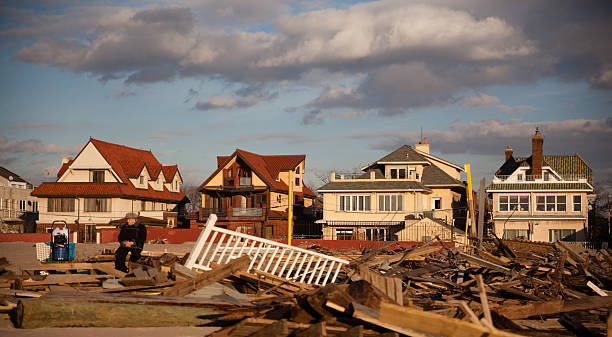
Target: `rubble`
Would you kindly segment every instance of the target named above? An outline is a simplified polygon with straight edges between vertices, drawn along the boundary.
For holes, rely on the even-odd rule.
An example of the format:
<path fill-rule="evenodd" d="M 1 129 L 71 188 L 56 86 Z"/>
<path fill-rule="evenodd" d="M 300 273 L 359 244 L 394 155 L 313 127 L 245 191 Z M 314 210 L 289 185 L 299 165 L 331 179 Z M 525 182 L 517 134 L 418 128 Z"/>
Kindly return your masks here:
<path fill-rule="evenodd" d="M 109 257 L 97 257 L 89 262 L 41 263 L 37 270 L 25 271 L 11 282 L 0 283 L 0 312 L 13 314 L 15 326 L 23 328 L 81 326 L 190 326 L 203 324 L 220 328 L 213 336 L 502 336 L 604 336 L 611 325 L 612 255 L 609 250 L 588 250 L 563 242 L 551 244 L 494 239 L 484 240 L 481 251 L 476 246 L 454 247 L 444 242 L 431 242 L 408 248 L 388 246 L 352 254 L 331 250 L 318 250 L 322 254 L 345 258 L 350 262 L 342 266 L 335 280 L 325 285 L 301 283 L 298 277 L 281 276 L 252 268 L 252 257 L 246 254 L 233 256 L 224 264 L 211 264 L 209 270 L 189 269 L 184 264 L 188 258 L 166 253 L 143 257 L 138 263 L 130 263 L 130 273 L 115 271 Z M 293 264 L 291 255 L 285 255 L 280 266 Z M 70 319 L 55 319 L 69 311 L 74 313 Z M 0 259 L 1 277 L 8 262 Z M 129 313 L 139 320 L 122 319 Z M 40 280 L 41 270 L 50 275 Z"/>

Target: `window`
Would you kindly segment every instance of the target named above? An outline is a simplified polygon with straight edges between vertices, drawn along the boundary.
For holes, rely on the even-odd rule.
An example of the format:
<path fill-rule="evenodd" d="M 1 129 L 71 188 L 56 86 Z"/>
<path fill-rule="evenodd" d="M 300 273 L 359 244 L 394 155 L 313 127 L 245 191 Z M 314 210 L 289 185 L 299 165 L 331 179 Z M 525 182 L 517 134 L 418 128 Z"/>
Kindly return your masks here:
<path fill-rule="evenodd" d="M 408 176 L 411 177 L 416 176 L 416 168 L 412 167 L 411 167 L 409 168 L 408 169 Z"/>
<path fill-rule="evenodd" d="M 505 195 L 501 195 L 499 201 L 499 211 L 529 211 L 529 196 Z"/>
<path fill-rule="evenodd" d="M 503 239 L 528 239 L 528 229 L 504 229 Z"/>
<path fill-rule="evenodd" d="M 94 170 L 90 171 L 90 181 L 96 183 L 100 183 L 104 182 L 104 171 L 102 170 Z"/>
<path fill-rule="evenodd" d="M 139 178 L 139 182 L 141 186 L 142 185 L 144 184 L 144 179 L 145 177 L 141 175 Z"/>
<path fill-rule="evenodd" d="M 544 172 L 543 177 L 544 181 L 549 181 L 550 179 L 550 174 L 548 172 Z"/>
<path fill-rule="evenodd" d="M 47 211 L 50 212 L 74 212 L 75 208 L 75 199 L 73 198 L 49 198 L 48 200 L 48 204 Z"/>
<path fill-rule="evenodd" d="M 575 241 L 576 239 L 576 230 L 574 229 L 550 229 L 549 232 L 549 242 L 564 241 Z"/>
<path fill-rule="evenodd" d="M 300 186 L 300 178 L 295 178 L 295 186 Z"/>
<path fill-rule="evenodd" d="M 145 201 L 141 201 L 140 210 L 142 211 L 146 210 L 146 203 Z"/>
<path fill-rule="evenodd" d="M 378 210 L 381 211 L 391 211 L 389 212 L 402 211 L 403 209 L 403 195 L 379 195 L 378 202 Z"/>
<path fill-rule="evenodd" d="M 441 198 L 437 197 L 438 198 L 432 198 L 432 209 L 436 210 L 440 210 L 441 208 Z"/>
<path fill-rule="evenodd" d="M 38 212 L 38 202 L 36 201 L 34 201 L 32 207 L 32 211 L 34 212 Z"/>
<path fill-rule="evenodd" d="M 281 195 L 277 195 L 277 202 L 280 203 L 281 203 L 282 199 Z"/>
<path fill-rule="evenodd" d="M 349 228 L 337 228 L 336 231 L 336 239 L 339 240 L 352 240 L 353 238 L 353 229 Z"/>
<path fill-rule="evenodd" d="M 295 170 L 296 175 L 297 174 L 300 174 L 300 166 L 297 166 Z"/>
<path fill-rule="evenodd" d="M 111 210 L 111 199 L 107 198 L 85 198 L 85 212 L 110 212 Z"/>
<path fill-rule="evenodd" d="M 24 200 L 20 200 L 19 203 L 19 210 L 22 211 L 26 211 L 26 201 Z"/>
<path fill-rule="evenodd" d="M 393 179 L 405 179 L 406 177 L 406 169 L 398 169 L 392 168 L 394 169 L 390 169 L 390 178 Z"/>
<path fill-rule="evenodd" d="M 339 198 L 339 206 L 338 210 L 348 212 L 356 212 L 371 211 L 371 197 L 368 195 L 340 195 Z"/>
<path fill-rule="evenodd" d="M 255 195 L 255 202 L 258 204 L 265 204 L 267 200 L 267 199 L 265 194 L 259 194 Z"/>
<path fill-rule="evenodd" d="M 231 168 L 227 170 L 227 176 L 228 178 L 232 178 L 233 174 L 232 170 L 233 171 Z"/>
<path fill-rule="evenodd" d="M 523 179 L 523 175 L 521 174 L 517 174 L 517 179 L 518 181 L 522 181 Z"/>
<path fill-rule="evenodd" d="M 580 212 L 582 209 L 581 197 L 580 195 L 577 195 L 573 196 L 573 211 L 576 212 Z"/>
<path fill-rule="evenodd" d="M 539 211 L 553 212 L 557 211 L 558 212 L 562 212 L 566 211 L 566 196 L 562 195 L 558 196 L 551 195 L 553 196 L 547 195 L 549 196 L 536 196 L 536 210 Z"/>
<path fill-rule="evenodd" d="M 387 229 L 383 228 L 369 228 L 365 230 L 366 238 L 366 240 L 380 241 L 387 240 Z"/>

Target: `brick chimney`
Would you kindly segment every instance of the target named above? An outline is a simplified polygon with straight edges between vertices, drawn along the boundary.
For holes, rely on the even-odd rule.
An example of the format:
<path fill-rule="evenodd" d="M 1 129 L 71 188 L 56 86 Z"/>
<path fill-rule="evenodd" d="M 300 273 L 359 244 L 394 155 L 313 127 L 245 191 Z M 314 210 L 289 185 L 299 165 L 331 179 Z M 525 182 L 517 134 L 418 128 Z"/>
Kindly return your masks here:
<path fill-rule="evenodd" d="M 543 149 L 543 138 L 538 128 L 536 128 L 535 134 L 532 138 L 532 175 L 536 178 L 541 178 L 542 174 Z"/>
<path fill-rule="evenodd" d="M 511 146 L 507 146 L 506 150 L 505 151 L 505 159 L 506 161 L 510 159 L 510 158 L 513 154 L 513 150 L 512 150 Z"/>

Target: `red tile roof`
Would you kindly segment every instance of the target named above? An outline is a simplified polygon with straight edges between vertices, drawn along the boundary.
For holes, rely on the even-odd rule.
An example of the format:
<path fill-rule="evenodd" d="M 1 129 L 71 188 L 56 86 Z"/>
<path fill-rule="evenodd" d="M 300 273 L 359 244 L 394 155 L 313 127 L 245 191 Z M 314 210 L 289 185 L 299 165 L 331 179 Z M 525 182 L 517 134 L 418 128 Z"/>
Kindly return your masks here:
<path fill-rule="evenodd" d="M 175 202 L 182 201 L 185 197 L 183 192 L 171 192 L 164 187 L 162 191 L 157 191 L 149 186 L 148 189 L 136 189 L 128 178 L 134 178 L 139 176 L 145 164 L 152 179 L 156 179 L 162 170 L 166 180 L 170 180 L 178 170 L 178 165 L 162 166 L 150 151 L 137 149 L 90 138 L 90 141 L 110 165 L 113 170 L 119 177 L 122 182 L 116 183 L 91 183 L 87 182 L 69 183 L 64 182 L 48 183 L 43 183 L 33 191 L 31 195 L 40 196 L 102 196 L 133 197 L 147 199 L 163 200 Z M 62 166 L 58 172 L 58 179 L 62 176 L 74 161 L 72 160 Z"/>
<path fill-rule="evenodd" d="M 258 174 L 267 185 L 276 190 L 288 192 L 288 185 L 281 181 L 275 181 L 281 171 L 292 170 L 300 163 L 305 160 L 305 155 L 261 155 L 239 149 L 238 149 L 230 156 L 217 156 L 218 169 L 205 181 L 200 186 L 200 190 L 213 177 L 218 174 L 229 160 L 235 156 L 239 156 L 248 166 Z M 311 197 L 317 196 L 305 185 L 302 193 Z"/>

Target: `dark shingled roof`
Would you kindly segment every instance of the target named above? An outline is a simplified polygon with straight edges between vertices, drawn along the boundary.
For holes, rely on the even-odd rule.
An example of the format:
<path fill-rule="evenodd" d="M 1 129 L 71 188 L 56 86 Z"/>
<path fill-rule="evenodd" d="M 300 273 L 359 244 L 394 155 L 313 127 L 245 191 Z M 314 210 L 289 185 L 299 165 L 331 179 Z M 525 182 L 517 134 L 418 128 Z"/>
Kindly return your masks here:
<path fill-rule="evenodd" d="M 488 187 L 487 191 L 506 190 L 593 190 L 587 183 L 510 183 L 506 184 L 506 183 L 497 184 L 493 183 Z"/>
<path fill-rule="evenodd" d="M 430 162 L 426 158 L 417 152 L 413 148 L 408 145 L 404 145 L 387 155 L 378 160 L 377 162 Z"/>
<path fill-rule="evenodd" d="M 2 176 L 8 180 L 16 182 L 27 183 L 25 184 L 32 185 L 18 175 L 7 169 L 1 166 L 0 167 L 0 176 Z M 12 179 L 9 178 L 12 177 Z"/>
<path fill-rule="evenodd" d="M 339 190 L 361 190 L 365 191 L 384 190 L 417 190 L 430 191 L 430 189 L 415 181 L 369 181 L 357 182 L 354 180 L 349 182 L 345 181 L 338 181 L 330 182 L 319 188 L 318 191 Z"/>
<path fill-rule="evenodd" d="M 577 154 L 572 155 L 543 155 L 543 166 L 548 166 L 565 178 L 574 175 L 582 175 L 586 177 L 589 184 L 593 184 L 592 170 L 588 164 Z M 518 167 L 526 167 L 531 168 L 532 157 L 514 157 L 512 156 L 497 170 L 496 175 L 511 175 Z"/>
<path fill-rule="evenodd" d="M 423 171 L 422 182 L 425 186 L 436 185 L 454 185 L 464 187 L 465 185 L 460 181 L 453 178 L 441 169 L 435 165 L 426 166 Z"/>

